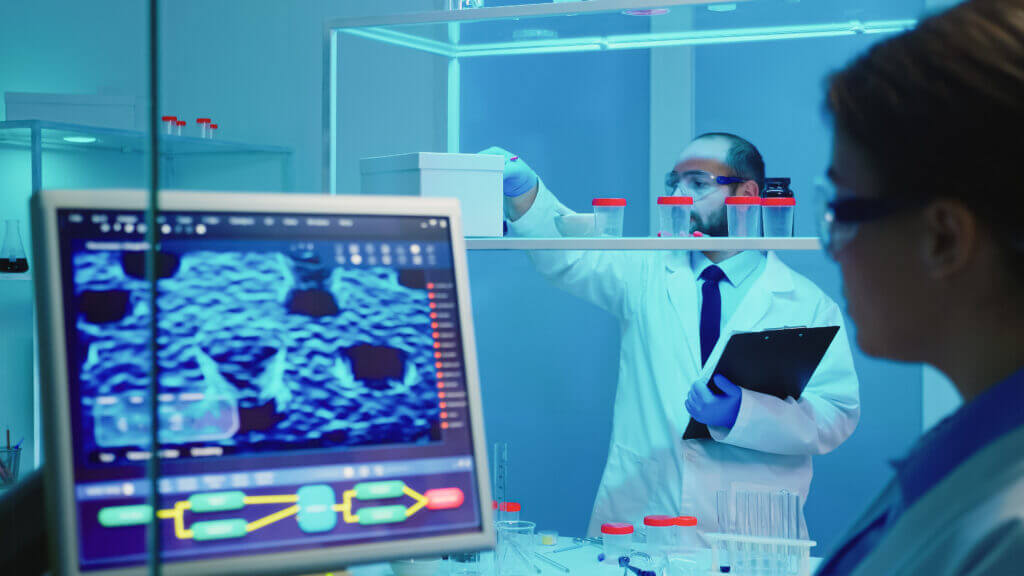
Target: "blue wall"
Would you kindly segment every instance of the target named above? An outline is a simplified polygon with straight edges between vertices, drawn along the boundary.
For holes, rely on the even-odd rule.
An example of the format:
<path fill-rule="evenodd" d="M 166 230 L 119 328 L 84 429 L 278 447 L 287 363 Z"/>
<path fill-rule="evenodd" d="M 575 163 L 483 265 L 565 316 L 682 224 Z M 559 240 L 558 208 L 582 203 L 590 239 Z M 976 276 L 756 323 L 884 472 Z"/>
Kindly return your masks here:
<path fill-rule="evenodd" d="M 473 252 L 469 261 L 487 437 L 490 442 L 510 442 L 511 496 L 524 504 L 524 517 L 565 534 L 584 534 L 608 450 L 613 397 L 618 372 L 619 334 L 613 317 L 552 287 L 535 272 L 525 254 Z M 621 196 L 627 198 L 626 235 L 647 234 L 647 170 L 649 58 L 645 52 L 493 58 L 463 63 L 462 151 L 477 151 L 495 143 L 521 155 L 568 207 L 588 212 L 593 196 Z"/>

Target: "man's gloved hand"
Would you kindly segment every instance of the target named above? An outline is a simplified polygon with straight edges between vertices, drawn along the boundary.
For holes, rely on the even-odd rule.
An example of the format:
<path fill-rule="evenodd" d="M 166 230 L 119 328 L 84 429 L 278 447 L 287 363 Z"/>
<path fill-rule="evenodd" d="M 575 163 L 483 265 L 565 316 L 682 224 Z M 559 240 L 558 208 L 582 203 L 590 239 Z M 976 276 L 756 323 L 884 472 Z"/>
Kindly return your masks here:
<path fill-rule="evenodd" d="M 480 152 L 480 154 L 497 155 L 504 156 L 505 162 L 503 176 L 503 191 L 505 196 L 512 197 L 517 197 L 533 189 L 538 183 L 538 178 L 536 174 L 522 159 L 508 151 L 496 146 L 492 146 Z"/>
<path fill-rule="evenodd" d="M 685 404 L 686 409 L 694 419 L 709 426 L 732 428 L 736 421 L 740 407 L 742 395 L 741 389 L 722 375 L 715 375 L 712 379 L 715 385 L 722 391 L 721 395 L 715 393 L 709 387 L 711 383 L 693 385 Z"/>

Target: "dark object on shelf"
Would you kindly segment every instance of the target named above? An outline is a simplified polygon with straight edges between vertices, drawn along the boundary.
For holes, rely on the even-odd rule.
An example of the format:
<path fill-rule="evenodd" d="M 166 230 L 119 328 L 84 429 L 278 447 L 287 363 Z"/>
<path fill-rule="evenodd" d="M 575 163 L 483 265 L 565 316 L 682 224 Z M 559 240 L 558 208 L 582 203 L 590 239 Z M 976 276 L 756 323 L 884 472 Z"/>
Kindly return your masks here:
<path fill-rule="evenodd" d="M 765 189 L 761 196 L 765 198 L 782 197 L 794 197 L 794 192 L 790 189 L 791 179 L 783 177 L 778 177 L 774 178 L 765 178 Z"/>
<path fill-rule="evenodd" d="M 23 273 L 29 270 L 27 259 L 21 258 L 13 260 L 4 257 L 0 263 L 0 272 L 7 273 Z"/>
<path fill-rule="evenodd" d="M 5 233 L 2 246 L 0 246 L 0 272 L 7 273 L 23 273 L 29 270 L 28 262 L 21 238 L 18 220 L 8 219 L 5 223 Z"/>

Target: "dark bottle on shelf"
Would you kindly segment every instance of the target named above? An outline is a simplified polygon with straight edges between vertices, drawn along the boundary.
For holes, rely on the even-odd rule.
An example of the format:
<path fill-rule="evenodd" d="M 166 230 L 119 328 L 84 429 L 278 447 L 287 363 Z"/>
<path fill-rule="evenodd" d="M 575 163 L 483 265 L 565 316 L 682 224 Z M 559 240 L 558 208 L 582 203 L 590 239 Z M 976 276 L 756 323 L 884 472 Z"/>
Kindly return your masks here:
<path fill-rule="evenodd" d="M 765 189 L 762 195 L 763 198 L 778 197 L 795 197 L 793 192 L 790 188 L 791 178 L 778 177 L 774 178 L 765 178 Z"/>

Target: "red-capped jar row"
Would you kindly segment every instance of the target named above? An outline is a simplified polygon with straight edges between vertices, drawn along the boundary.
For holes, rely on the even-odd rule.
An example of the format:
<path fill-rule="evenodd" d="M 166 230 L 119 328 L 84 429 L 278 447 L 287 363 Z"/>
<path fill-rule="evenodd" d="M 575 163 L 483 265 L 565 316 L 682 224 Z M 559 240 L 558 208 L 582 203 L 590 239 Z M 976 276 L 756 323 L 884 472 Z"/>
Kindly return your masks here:
<path fill-rule="evenodd" d="M 651 515 L 645 517 L 643 522 L 645 527 L 649 552 L 666 553 L 674 551 L 683 551 L 694 546 L 698 541 L 696 534 L 697 518 L 690 516 L 678 516 Z M 607 523 L 602 525 L 601 530 L 604 547 L 604 562 L 617 566 L 619 557 L 628 555 L 634 540 L 634 526 L 629 523 Z"/>
<path fill-rule="evenodd" d="M 647 536 L 647 546 L 653 551 L 666 552 L 683 550 L 692 547 L 697 541 L 696 534 L 697 518 L 690 516 L 681 516 L 677 517 L 656 515 L 643 518 Z"/>
<path fill-rule="evenodd" d="M 729 237 L 789 237 L 793 235 L 796 198 L 790 197 L 730 197 L 725 200 L 727 214 Z"/>
<path fill-rule="evenodd" d="M 161 121 L 164 126 L 164 134 L 171 135 L 182 136 L 187 122 L 175 116 L 166 115 L 161 117 Z M 218 124 L 214 124 L 210 118 L 197 118 L 196 123 L 200 128 L 200 138 L 207 139 L 213 139 L 215 134 L 218 129 Z"/>
<path fill-rule="evenodd" d="M 728 237 L 759 237 L 763 235 L 770 237 L 789 237 L 793 235 L 793 225 L 795 213 L 795 200 L 792 196 L 784 197 L 756 197 L 734 196 L 725 199 L 728 233 Z M 691 236 L 691 226 L 694 198 L 687 196 L 662 196 L 657 199 L 659 218 L 658 237 L 674 238 Z M 624 214 L 627 201 L 622 198 L 596 198 L 592 200 L 595 235 L 601 237 L 621 237 L 623 233 Z M 703 235 L 694 231 L 693 236 Z"/>

